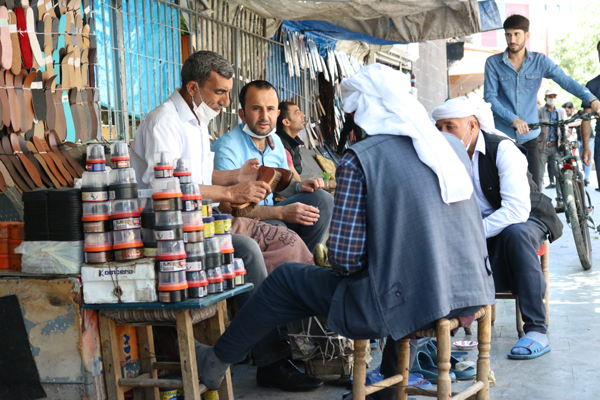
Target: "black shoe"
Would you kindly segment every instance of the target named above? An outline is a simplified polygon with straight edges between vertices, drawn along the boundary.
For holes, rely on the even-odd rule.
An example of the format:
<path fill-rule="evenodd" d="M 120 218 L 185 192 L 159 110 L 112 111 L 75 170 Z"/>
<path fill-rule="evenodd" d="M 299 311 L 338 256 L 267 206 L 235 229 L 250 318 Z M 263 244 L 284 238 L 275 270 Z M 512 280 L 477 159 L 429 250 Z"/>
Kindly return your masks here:
<path fill-rule="evenodd" d="M 561 202 L 557 202 L 557 206 L 555 208 L 555 212 L 558 213 L 564 213 L 565 211 L 564 204 Z"/>
<path fill-rule="evenodd" d="M 584 182 L 585 186 L 588 186 L 590 184 L 590 180 L 589 179 L 585 179 Z"/>
<path fill-rule="evenodd" d="M 323 386 L 324 382 L 318 379 L 301 372 L 291 361 L 285 359 L 276 362 L 267 366 L 257 368 L 257 384 L 261 387 L 275 387 L 288 392 L 303 392 L 315 390 Z"/>
<path fill-rule="evenodd" d="M 546 188 L 547 189 L 552 189 L 556 188 L 555 184 L 554 183 L 550 183 Z"/>
<path fill-rule="evenodd" d="M 595 191 L 599 191 L 600 193 L 600 187 L 599 187 L 595 189 Z"/>

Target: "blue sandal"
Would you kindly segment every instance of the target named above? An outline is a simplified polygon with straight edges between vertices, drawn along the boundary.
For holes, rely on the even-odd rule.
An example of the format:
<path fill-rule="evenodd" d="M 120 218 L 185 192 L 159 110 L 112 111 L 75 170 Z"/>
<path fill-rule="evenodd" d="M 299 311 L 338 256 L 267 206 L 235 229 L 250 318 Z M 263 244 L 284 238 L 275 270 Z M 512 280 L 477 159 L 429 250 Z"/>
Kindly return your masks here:
<path fill-rule="evenodd" d="M 519 360 L 534 359 L 539 357 L 547 353 L 551 350 L 550 346 L 543 347 L 540 343 L 527 337 L 523 337 L 515 344 L 508 355 L 507 354 L 508 358 L 513 359 Z M 513 354 L 512 351 L 516 348 L 526 348 L 532 353 L 528 355 L 517 354 Z"/>
<path fill-rule="evenodd" d="M 414 363 L 413 367 L 410 371 L 410 373 L 415 374 L 421 374 L 424 378 L 432 383 L 437 383 L 439 371 L 429 355 L 429 354 L 423 351 L 418 351 Z M 449 374 L 451 381 L 456 381 L 456 375 L 450 370 Z"/>

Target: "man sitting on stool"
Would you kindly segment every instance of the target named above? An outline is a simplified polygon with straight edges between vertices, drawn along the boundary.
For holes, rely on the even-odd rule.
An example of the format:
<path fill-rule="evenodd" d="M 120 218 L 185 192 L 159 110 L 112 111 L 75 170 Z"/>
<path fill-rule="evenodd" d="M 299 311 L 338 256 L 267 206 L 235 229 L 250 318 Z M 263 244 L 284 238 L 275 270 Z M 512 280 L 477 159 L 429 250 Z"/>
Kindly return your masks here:
<path fill-rule="evenodd" d="M 546 286 L 539 259 L 536 252 L 547 237 L 552 241 L 560 237 L 562 233 L 562 225 L 554 210 L 550 199 L 539 192 L 529 173 L 525 149 L 494 128 L 493 118 L 490 104 L 459 97 L 448 101 L 433 111 L 432 115 L 440 131 L 450 133 L 462 141 L 467 150 L 473 166 L 472 180 L 483 219 L 485 233 L 497 293 L 509 290 L 518 297 L 524 324 L 525 337 L 520 339 L 507 356 L 513 359 L 535 359 L 551 350 L 546 334 L 544 297 Z"/>
<path fill-rule="evenodd" d="M 483 228 L 469 175 L 468 157 L 459 140 L 436 131 L 422 105 L 409 94 L 410 84 L 404 73 L 379 64 L 370 64 L 341 83 L 344 112 L 355 113 L 355 121 L 370 136 L 348 149 L 337 170 L 335 205 L 328 244 L 332 269 L 294 263 L 282 264 L 270 274 L 253 297 L 240 311 L 213 348 L 201 345 L 196 347 L 199 372 L 202 381 L 210 390 L 218 387 L 229 365 L 241 361 L 253 344 L 275 327 L 290 321 L 317 315 L 326 316 L 329 330 L 353 339 L 363 339 L 388 337 L 398 340 L 415 331 L 432 327 L 438 318 L 473 315 L 483 305 L 494 304 L 494 289 L 485 246 Z"/>

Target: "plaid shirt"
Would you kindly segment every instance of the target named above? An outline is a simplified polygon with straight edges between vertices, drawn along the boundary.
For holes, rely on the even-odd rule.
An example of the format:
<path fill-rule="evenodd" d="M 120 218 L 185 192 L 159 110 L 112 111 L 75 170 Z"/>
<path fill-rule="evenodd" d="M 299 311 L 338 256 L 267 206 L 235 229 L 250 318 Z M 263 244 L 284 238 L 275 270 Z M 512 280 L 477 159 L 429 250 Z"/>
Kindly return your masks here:
<path fill-rule="evenodd" d="M 349 275 L 357 272 L 366 267 L 367 262 L 366 239 L 366 197 L 367 191 L 366 182 L 362 168 L 358 159 L 354 152 L 348 150 L 343 157 L 336 174 L 337 187 L 335 193 L 335 203 L 327 245 L 329 250 L 329 259 L 333 269 L 340 275 Z"/>

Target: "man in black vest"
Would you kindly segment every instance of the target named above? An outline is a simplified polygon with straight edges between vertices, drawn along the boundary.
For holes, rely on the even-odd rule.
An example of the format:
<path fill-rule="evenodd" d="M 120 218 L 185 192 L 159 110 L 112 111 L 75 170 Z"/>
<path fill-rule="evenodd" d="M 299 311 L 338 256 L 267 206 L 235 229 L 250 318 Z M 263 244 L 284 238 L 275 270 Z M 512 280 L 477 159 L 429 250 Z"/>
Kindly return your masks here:
<path fill-rule="evenodd" d="M 509 290 L 518 295 L 526 336 L 520 339 L 507 356 L 513 359 L 535 359 L 551 350 L 546 335 L 544 296 L 546 287 L 539 259 L 536 252 L 548 236 L 551 242 L 562 235 L 562 225 L 556 215 L 550 199 L 539 192 L 529 173 L 525 148 L 494 129 L 490 104 L 480 101 L 470 100 L 464 97 L 449 100 L 432 112 L 436 125 L 442 132 L 450 133 L 462 141 L 466 148 L 473 167 L 472 176 L 475 192 L 480 207 L 497 292 Z"/>
<path fill-rule="evenodd" d="M 281 139 L 286 152 L 289 168 L 294 173 L 294 177 L 297 181 L 301 182 L 300 175 L 302 172 L 302 159 L 299 147 L 305 144 L 298 136 L 300 132 L 305 127 L 305 115 L 294 102 L 284 101 L 279 103 L 279 109 L 280 113 L 277 119 L 277 134 Z"/>

